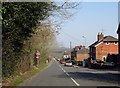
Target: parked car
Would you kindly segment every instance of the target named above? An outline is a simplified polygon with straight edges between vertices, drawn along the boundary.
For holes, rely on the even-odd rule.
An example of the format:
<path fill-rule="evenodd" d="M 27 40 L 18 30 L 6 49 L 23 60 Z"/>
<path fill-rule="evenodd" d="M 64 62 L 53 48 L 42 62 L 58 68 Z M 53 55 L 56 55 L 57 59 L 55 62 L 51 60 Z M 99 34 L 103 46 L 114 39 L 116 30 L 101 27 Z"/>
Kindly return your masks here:
<path fill-rule="evenodd" d="M 105 63 L 101 65 L 104 67 L 115 67 L 115 63 L 113 62 L 103 62 Z"/>
<path fill-rule="evenodd" d="M 88 67 L 91 68 L 101 68 L 101 67 L 104 63 L 104 62 L 98 59 L 90 59 L 92 60 L 88 60 Z"/>
<path fill-rule="evenodd" d="M 61 65 L 62 64 L 65 64 L 65 60 L 60 60 Z"/>
<path fill-rule="evenodd" d="M 72 62 L 70 61 L 65 61 L 67 62 L 63 65 L 68 66 L 72 66 Z"/>

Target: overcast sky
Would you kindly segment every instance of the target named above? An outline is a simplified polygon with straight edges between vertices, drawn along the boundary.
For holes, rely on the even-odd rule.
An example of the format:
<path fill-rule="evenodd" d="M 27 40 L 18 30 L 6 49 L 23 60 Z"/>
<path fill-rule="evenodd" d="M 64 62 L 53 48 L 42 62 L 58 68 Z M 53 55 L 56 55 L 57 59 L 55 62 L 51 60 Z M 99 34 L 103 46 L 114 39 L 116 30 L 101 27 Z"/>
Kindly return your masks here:
<path fill-rule="evenodd" d="M 113 36 L 117 38 L 117 32 L 116 34 L 118 22 L 118 3 L 116 2 L 82 2 L 78 8 L 76 14 L 71 18 L 67 21 L 65 21 L 63 25 L 59 35 L 57 37 L 57 41 L 58 41 L 60 46 L 64 46 L 69 48 L 70 46 L 70 40 L 72 43 L 72 47 L 83 44 L 87 46 L 88 46 L 97 40 L 97 36 L 98 32 L 103 32 L 104 37 L 105 36 L 109 35 Z M 82 37 L 83 36 L 85 37 Z"/>

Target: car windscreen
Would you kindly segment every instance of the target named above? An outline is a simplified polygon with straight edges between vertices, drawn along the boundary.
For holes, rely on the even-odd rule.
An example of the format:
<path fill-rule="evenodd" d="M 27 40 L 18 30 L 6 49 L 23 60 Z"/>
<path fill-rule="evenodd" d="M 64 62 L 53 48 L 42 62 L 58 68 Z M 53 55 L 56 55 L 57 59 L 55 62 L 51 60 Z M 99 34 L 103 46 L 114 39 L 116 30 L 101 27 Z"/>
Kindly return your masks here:
<path fill-rule="evenodd" d="M 71 61 L 66 61 L 66 63 L 71 63 Z"/>

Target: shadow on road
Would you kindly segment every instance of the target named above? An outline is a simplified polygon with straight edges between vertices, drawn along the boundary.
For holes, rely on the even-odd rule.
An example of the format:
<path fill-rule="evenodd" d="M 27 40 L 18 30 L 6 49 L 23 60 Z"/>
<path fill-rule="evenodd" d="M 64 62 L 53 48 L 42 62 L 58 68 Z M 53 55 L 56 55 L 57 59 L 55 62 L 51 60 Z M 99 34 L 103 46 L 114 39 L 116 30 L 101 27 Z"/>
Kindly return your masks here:
<path fill-rule="evenodd" d="M 120 71 L 120 65 L 119 67 L 115 67 L 107 66 L 106 67 L 104 66 L 100 68 L 96 68 L 96 70 L 98 70 L 102 71 L 100 70 L 105 71 Z"/>
<path fill-rule="evenodd" d="M 100 81 L 104 81 L 111 82 L 120 83 L 120 74 L 116 73 L 97 73 L 83 72 L 68 72 L 68 74 L 72 77 L 76 79 L 82 79 L 91 80 Z"/>

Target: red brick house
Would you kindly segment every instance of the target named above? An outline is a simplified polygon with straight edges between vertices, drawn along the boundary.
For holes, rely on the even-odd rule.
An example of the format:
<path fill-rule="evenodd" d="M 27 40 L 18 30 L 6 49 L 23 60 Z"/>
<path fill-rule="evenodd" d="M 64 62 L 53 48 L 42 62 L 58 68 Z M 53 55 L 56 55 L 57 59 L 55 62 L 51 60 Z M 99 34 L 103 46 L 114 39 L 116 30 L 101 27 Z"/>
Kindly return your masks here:
<path fill-rule="evenodd" d="M 77 54 L 76 57 L 76 61 L 83 61 L 83 60 L 88 58 L 89 55 L 88 54 L 89 50 L 87 48 L 83 48 L 83 49 L 78 50 L 76 54 Z"/>
<path fill-rule="evenodd" d="M 83 60 L 88 58 L 88 54 L 89 50 L 86 48 L 84 47 L 86 46 L 81 45 L 79 46 L 74 46 L 76 47 L 72 50 L 71 54 L 71 58 L 72 58 L 76 61 L 83 61 Z"/>
<path fill-rule="evenodd" d="M 105 36 L 105 38 L 101 32 L 99 32 L 98 35 L 98 40 L 94 43 L 89 46 L 89 56 L 93 58 L 103 60 L 104 61 L 108 55 L 109 54 L 118 54 L 118 39 L 117 39 L 112 36 Z"/>
<path fill-rule="evenodd" d="M 119 49 L 118 48 L 119 53 L 119 63 L 120 61 L 120 24 L 119 22 L 118 30 L 117 31 L 118 35 L 118 39 L 119 45 L 118 43 Z"/>

